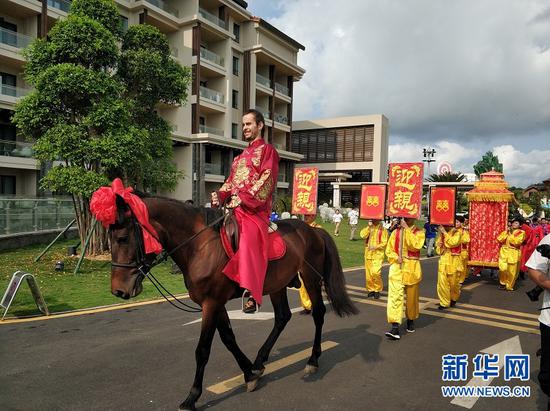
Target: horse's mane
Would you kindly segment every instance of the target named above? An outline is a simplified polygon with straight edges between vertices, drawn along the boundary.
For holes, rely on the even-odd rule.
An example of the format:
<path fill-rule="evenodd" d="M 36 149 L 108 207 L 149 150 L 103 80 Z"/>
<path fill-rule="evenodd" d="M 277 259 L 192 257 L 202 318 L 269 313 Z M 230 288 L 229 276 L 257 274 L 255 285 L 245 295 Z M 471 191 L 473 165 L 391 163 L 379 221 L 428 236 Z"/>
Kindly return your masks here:
<path fill-rule="evenodd" d="M 157 199 L 169 202 L 178 207 L 184 207 L 188 211 L 198 214 L 202 215 L 206 224 L 208 225 L 223 215 L 223 210 L 218 208 L 214 208 L 201 206 L 196 206 L 192 204 L 176 199 L 164 196 L 151 194 L 137 190 L 133 192 L 139 197 L 142 198 L 146 198 Z M 218 230 L 221 228 L 222 221 L 220 221 L 211 228 Z"/>

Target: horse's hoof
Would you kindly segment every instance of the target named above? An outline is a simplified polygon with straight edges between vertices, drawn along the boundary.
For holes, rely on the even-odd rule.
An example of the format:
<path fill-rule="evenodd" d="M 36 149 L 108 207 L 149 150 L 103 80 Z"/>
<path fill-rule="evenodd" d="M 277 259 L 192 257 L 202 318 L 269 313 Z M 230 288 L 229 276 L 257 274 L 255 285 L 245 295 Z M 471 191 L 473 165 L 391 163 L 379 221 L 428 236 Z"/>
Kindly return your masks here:
<path fill-rule="evenodd" d="M 256 379 L 255 379 L 246 383 L 246 386 L 247 392 L 251 392 L 255 390 L 258 384 L 259 378 L 258 378 Z"/>
<path fill-rule="evenodd" d="M 311 375 L 317 373 L 318 369 L 318 366 L 315 366 L 310 364 L 306 364 L 306 366 L 304 370 L 305 375 Z"/>
<path fill-rule="evenodd" d="M 180 403 L 178 410 L 179 411 L 196 411 L 196 408 L 194 404 L 186 404 L 185 402 L 181 404 Z"/>

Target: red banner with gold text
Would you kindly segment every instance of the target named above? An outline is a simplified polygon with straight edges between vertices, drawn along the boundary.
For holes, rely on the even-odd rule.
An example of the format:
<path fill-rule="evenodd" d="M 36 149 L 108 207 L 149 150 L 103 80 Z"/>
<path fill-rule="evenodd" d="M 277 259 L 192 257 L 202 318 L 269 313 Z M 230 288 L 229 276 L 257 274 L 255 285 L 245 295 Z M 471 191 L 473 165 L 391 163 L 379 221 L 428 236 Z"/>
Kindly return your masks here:
<path fill-rule="evenodd" d="M 430 224 L 434 224 L 448 226 L 454 226 L 455 222 L 456 188 L 454 187 L 431 187 L 429 199 L 429 218 Z"/>
<path fill-rule="evenodd" d="M 380 220 L 384 219 L 385 213 L 386 189 L 386 184 L 363 184 L 361 188 L 360 218 Z"/>
<path fill-rule="evenodd" d="M 386 214 L 392 217 L 419 218 L 421 210 L 422 189 L 423 169 L 423 163 L 389 163 L 389 185 Z"/>
<path fill-rule="evenodd" d="M 312 167 L 310 168 L 295 168 L 294 172 L 292 206 L 292 214 L 303 214 L 307 215 L 316 214 L 317 208 L 318 171 L 317 167 Z"/>

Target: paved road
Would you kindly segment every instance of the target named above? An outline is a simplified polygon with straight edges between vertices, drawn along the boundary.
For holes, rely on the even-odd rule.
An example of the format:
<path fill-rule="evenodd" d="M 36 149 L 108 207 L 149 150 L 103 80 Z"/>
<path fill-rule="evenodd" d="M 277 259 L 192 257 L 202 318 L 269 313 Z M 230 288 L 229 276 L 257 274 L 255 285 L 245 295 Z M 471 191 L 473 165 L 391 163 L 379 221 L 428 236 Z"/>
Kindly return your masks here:
<path fill-rule="evenodd" d="M 455 309 L 442 313 L 436 309 L 436 259 L 423 260 L 424 279 L 421 288 L 421 305 L 423 309 L 414 334 L 405 334 L 400 342 L 388 341 L 383 335 L 388 328 L 385 315 L 385 292 L 380 300 L 366 299 L 362 270 L 347 272 L 348 290 L 361 312 L 357 316 L 341 319 L 329 312 L 326 317 L 323 340 L 328 347 L 321 358 L 319 374 L 305 378 L 302 373 L 313 339 L 313 324 L 310 316 L 294 315 L 271 355 L 272 371 L 263 377 L 256 392 L 246 393 L 240 382 L 232 389 L 231 379 L 240 374 L 236 363 L 216 336 L 205 376 L 205 390 L 197 405 L 202 409 L 233 410 L 321 410 L 362 409 L 455 410 L 464 408 L 441 396 L 442 376 L 441 356 L 449 353 L 475 355 L 486 348 L 518 336 L 522 351 L 531 355 L 531 377 L 529 382 L 505 382 L 502 373 L 491 382 L 491 386 L 520 385 L 531 387 L 530 398 L 481 398 L 474 404 L 473 410 L 546 409 L 546 400 L 536 384 L 538 361 L 534 354 L 539 346 L 537 311 L 538 305 L 529 301 L 523 292 L 532 287 L 528 281 L 521 282 L 516 292 L 503 292 L 486 276 L 467 285 L 460 302 Z M 194 351 L 199 331 L 198 315 L 182 313 L 165 303 L 161 303 L 73 317 L 0 325 L 0 401 L 4 410 L 175 410 L 188 393 L 194 375 Z M 252 357 L 270 331 L 273 322 L 266 319 L 271 308 L 266 305 L 259 319 L 233 320 L 232 324 L 243 351 Z M 298 292 L 289 291 L 291 306 L 299 309 Z M 237 310 L 238 302 L 230 302 L 228 310 Z M 387 279 L 387 266 L 382 275 Z M 473 368 L 470 363 L 468 380 Z"/>

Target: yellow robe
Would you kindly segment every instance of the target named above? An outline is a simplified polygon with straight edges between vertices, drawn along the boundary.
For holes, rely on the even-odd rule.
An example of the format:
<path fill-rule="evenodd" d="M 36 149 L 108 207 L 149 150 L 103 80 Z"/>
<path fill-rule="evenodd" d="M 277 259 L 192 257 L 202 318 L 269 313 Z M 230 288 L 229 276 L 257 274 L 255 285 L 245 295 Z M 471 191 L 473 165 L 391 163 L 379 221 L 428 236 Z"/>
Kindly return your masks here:
<path fill-rule="evenodd" d="M 381 270 L 384 257 L 384 253 L 388 240 L 388 231 L 380 224 L 363 228 L 360 233 L 360 237 L 365 240 L 365 250 L 364 252 L 365 268 L 366 288 L 368 292 L 381 292 L 383 289 L 383 284 L 381 274 Z M 369 247 L 374 247 L 374 250 L 370 250 Z"/>
<path fill-rule="evenodd" d="M 404 229 L 397 229 L 392 232 L 386 247 L 386 255 L 390 264 L 388 279 L 388 292 L 387 319 L 389 323 L 401 323 L 403 314 L 404 297 L 406 293 L 406 318 L 413 321 L 419 317 L 419 295 L 418 288 L 419 284 L 422 279 L 422 272 L 419 257 L 420 251 L 425 241 L 425 230 L 414 227 Z M 397 244 L 397 231 L 400 230 L 403 237 L 402 260 L 402 264 L 398 263 L 399 253 L 395 250 L 399 250 L 399 244 Z"/>
<path fill-rule="evenodd" d="M 513 291 L 516 280 L 519 272 L 520 260 L 521 259 L 520 246 L 524 242 L 526 234 L 522 229 L 515 229 L 512 233 L 505 231 L 500 234 L 496 239 L 502 244 L 499 253 L 499 281 L 501 285 L 505 286 L 508 291 Z"/>
<path fill-rule="evenodd" d="M 460 285 L 459 278 L 460 274 L 463 269 L 463 260 L 461 256 L 461 247 L 465 230 L 453 228 L 443 235 L 439 234 L 436 240 L 436 252 L 441 256 L 438 265 L 438 274 L 437 291 L 441 307 L 450 307 L 451 301 L 457 301 L 460 295 Z"/>

